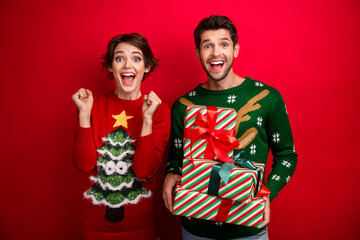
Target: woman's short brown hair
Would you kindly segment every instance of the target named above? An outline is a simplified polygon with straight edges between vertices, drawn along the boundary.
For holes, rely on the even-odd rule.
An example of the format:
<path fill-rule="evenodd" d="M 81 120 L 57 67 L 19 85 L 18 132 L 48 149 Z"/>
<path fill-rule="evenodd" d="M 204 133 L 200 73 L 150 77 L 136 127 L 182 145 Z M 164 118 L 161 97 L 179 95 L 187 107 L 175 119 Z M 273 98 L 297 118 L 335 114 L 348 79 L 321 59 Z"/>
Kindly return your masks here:
<path fill-rule="evenodd" d="M 102 56 L 103 61 L 102 64 L 103 68 L 108 72 L 109 79 L 113 79 L 113 73 L 108 70 L 112 68 L 112 64 L 114 56 L 114 52 L 117 45 L 123 42 L 128 43 L 140 49 L 144 56 L 145 67 L 150 68 L 149 72 L 144 74 L 143 81 L 148 75 L 148 74 L 154 71 L 158 65 L 158 59 L 155 58 L 153 53 L 147 40 L 147 39 L 138 33 L 133 33 L 127 34 L 118 35 L 114 37 L 110 40 L 108 44 L 106 53 Z"/>

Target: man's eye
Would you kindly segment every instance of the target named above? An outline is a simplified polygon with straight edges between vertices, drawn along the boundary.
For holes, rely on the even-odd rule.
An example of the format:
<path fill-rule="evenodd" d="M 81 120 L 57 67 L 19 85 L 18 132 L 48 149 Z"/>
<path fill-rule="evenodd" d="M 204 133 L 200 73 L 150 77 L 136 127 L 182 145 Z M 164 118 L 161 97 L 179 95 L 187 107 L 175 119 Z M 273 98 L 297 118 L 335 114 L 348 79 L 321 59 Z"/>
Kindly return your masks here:
<path fill-rule="evenodd" d="M 205 45 L 204 48 L 206 49 L 211 48 L 211 45 Z"/>
<path fill-rule="evenodd" d="M 224 47 L 228 47 L 229 44 L 227 43 L 223 43 L 222 46 L 222 47 L 226 48 Z"/>

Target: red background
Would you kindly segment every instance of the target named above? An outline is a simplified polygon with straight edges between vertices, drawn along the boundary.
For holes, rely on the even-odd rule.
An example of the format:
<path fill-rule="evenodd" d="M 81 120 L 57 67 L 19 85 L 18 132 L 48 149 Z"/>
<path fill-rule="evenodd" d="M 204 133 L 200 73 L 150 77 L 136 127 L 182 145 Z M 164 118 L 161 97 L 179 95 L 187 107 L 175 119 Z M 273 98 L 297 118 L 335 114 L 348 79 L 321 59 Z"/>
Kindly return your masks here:
<path fill-rule="evenodd" d="M 192 32 L 201 19 L 212 14 L 221 14 L 229 16 L 237 27 L 239 33 L 240 53 L 234 64 L 234 71 L 242 76 L 250 76 L 275 87 L 281 92 L 287 104 L 299 159 L 299 163 L 294 177 L 271 205 L 272 214 L 269 229 L 271 239 L 356 239 L 359 212 L 358 200 L 360 196 L 356 188 L 359 182 L 358 172 L 360 161 L 356 152 L 359 148 L 359 96 L 360 18 L 358 1 L 340 0 L 316 1 L 312 0 L 294 1 L 283 0 L 275 1 L 260 0 L 256 1 L 197 1 L 191 0 L 154 2 L 150 1 L 36 1 L 11 0 L 0 3 L 1 113 L 0 123 L 2 163 L 0 209 L 0 239 L 75 239 L 76 227 L 76 213 L 81 195 L 79 188 L 85 178 L 71 164 L 71 151 L 75 121 L 75 107 L 70 97 L 79 87 L 85 87 L 97 92 L 111 89 L 111 83 L 101 71 L 100 60 L 109 39 L 119 33 L 138 32 L 147 37 L 156 56 L 161 58 L 160 67 L 143 84 L 143 92 L 156 91 L 167 104 L 171 105 L 175 99 L 207 78 L 195 56 Z M 163 209 L 163 204 L 159 201 L 162 210 L 161 215 L 162 239 L 181 239 L 171 235 L 179 233 L 178 217 L 173 217 Z"/>

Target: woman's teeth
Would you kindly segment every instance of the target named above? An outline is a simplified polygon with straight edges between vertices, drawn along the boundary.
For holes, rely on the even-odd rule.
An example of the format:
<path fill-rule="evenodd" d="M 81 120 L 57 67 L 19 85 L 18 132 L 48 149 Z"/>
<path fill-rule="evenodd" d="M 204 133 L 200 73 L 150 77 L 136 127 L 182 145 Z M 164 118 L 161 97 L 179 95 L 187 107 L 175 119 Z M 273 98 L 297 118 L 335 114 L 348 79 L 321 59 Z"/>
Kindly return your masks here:
<path fill-rule="evenodd" d="M 122 79 L 125 81 L 130 81 L 134 80 L 135 76 L 135 74 L 131 73 L 124 73 L 122 74 L 121 75 Z"/>

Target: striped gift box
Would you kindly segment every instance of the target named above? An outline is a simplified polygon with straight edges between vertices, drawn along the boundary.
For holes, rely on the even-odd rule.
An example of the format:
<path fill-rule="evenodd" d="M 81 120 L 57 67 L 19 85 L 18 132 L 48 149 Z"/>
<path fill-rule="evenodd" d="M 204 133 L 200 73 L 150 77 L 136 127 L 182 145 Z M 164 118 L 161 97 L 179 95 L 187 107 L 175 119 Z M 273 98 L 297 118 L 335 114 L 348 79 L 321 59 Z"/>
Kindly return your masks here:
<path fill-rule="evenodd" d="M 240 202 L 245 203 L 249 203 L 254 197 L 257 180 L 257 174 L 256 170 L 252 170 L 235 166 L 234 167 L 231 172 L 229 180 L 226 186 L 222 179 L 219 186 L 218 197 L 223 198 L 229 199 Z M 211 172 L 214 165 L 219 163 L 219 161 L 210 160 L 204 159 L 193 159 L 193 164 L 190 159 L 186 159 L 186 157 L 183 161 L 183 166 L 181 182 L 181 187 L 184 188 L 200 192 L 201 193 L 208 193 L 209 184 Z M 258 187 L 257 191 L 260 191 L 261 187 L 261 183 L 263 178 L 264 172 L 264 164 L 258 163 L 253 164 L 261 169 L 260 183 Z"/>
<path fill-rule="evenodd" d="M 223 199 L 183 188 L 179 184 L 175 191 L 175 197 L 173 211 L 173 215 L 178 215 L 214 221 L 253 227 L 260 228 L 263 218 L 263 214 L 265 202 L 262 198 L 256 198 L 249 203 L 245 203 L 235 202 L 228 199 Z"/>
<path fill-rule="evenodd" d="M 235 110 L 231 108 L 224 108 L 218 107 L 218 116 L 216 120 L 216 124 L 215 129 L 217 130 L 221 129 L 226 130 L 230 130 L 235 131 L 236 120 L 237 114 Z M 191 152 L 193 157 L 194 158 L 204 158 L 205 150 L 207 146 L 207 141 L 203 139 L 198 139 L 193 145 L 190 138 L 184 134 L 184 158 L 191 157 Z M 185 114 L 184 127 L 188 129 L 195 129 L 199 127 L 195 124 L 196 116 L 200 113 L 206 116 L 207 110 L 206 106 L 189 106 L 187 109 Z M 233 151 L 229 151 L 227 155 L 231 158 L 233 155 Z M 217 159 L 216 155 L 214 159 Z"/>

